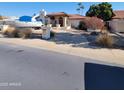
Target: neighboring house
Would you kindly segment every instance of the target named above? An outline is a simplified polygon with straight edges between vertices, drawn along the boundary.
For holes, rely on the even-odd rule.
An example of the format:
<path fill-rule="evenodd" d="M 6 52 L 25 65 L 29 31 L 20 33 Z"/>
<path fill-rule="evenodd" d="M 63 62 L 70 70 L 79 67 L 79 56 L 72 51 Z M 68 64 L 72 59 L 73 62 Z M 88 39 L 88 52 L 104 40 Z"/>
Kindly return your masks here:
<path fill-rule="evenodd" d="M 111 20 L 124 20 L 124 10 L 118 10 L 114 11 L 115 16 L 111 18 L 113 19 Z"/>
<path fill-rule="evenodd" d="M 120 32 L 124 32 L 124 10 L 118 10 L 114 11 L 115 16 L 111 18 L 113 19 L 110 21 L 109 22 L 109 26 L 112 32 L 113 31 Z"/>

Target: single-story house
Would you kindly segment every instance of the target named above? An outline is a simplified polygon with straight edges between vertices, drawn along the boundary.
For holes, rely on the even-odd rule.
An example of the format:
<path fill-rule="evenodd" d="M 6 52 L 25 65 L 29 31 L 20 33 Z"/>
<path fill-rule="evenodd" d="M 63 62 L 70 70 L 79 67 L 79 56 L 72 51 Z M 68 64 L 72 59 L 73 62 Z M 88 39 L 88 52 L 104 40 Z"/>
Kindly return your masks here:
<path fill-rule="evenodd" d="M 111 18 L 113 19 L 110 21 L 109 22 L 109 26 L 112 32 L 113 31 L 120 32 L 124 32 L 124 10 L 118 10 L 114 11 L 115 16 Z"/>
<path fill-rule="evenodd" d="M 56 25 L 60 24 L 60 27 L 70 27 L 68 26 L 73 27 L 78 27 L 80 21 L 85 19 L 86 18 L 88 17 L 77 14 L 68 14 L 64 12 L 55 12 L 57 13 L 52 13 L 45 15 L 47 16 L 48 24 L 52 24 L 52 26 L 58 26 Z"/>
<path fill-rule="evenodd" d="M 114 11 L 115 16 L 111 18 L 113 19 L 111 20 L 124 20 L 124 10 L 118 10 Z"/>
<path fill-rule="evenodd" d="M 52 24 L 52 26 L 57 26 L 55 25 L 60 24 L 61 27 L 65 27 L 69 25 L 69 20 L 68 22 L 69 15 L 64 12 L 55 12 L 57 13 L 52 13 L 45 15 L 47 16 L 48 24 Z"/>

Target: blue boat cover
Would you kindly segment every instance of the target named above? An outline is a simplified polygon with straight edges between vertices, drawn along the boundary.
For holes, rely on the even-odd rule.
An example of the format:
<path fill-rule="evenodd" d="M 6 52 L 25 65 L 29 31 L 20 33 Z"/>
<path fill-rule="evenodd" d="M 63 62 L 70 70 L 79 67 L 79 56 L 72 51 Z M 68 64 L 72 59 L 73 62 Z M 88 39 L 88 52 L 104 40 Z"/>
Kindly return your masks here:
<path fill-rule="evenodd" d="M 32 21 L 32 17 L 30 16 L 21 16 L 19 19 L 19 21 L 30 22 Z"/>

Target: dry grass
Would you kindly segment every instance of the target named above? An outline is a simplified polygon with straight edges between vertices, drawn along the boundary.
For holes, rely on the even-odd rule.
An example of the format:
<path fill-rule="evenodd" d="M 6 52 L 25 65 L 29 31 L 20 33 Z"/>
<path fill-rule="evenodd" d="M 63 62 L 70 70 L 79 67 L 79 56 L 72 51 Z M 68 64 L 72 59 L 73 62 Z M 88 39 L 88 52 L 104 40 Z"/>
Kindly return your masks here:
<path fill-rule="evenodd" d="M 32 29 L 28 28 L 19 28 L 15 30 L 19 31 L 18 32 L 19 34 L 19 37 L 24 38 L 30 38 L 32 33 Z"/>
<path fill-rule="evenodd" d="M 31 34 L 32 34 L 32 30 L 29 28 L 16 28 L 11 26 L 10 25 L 7 29 L 2 32 L 4 36 L 5 35 L 8 37 L 15 37 L 26 38 L 30 38 Z"/>
<path fill-rule="evenodd" d="M 3 35 L 5 35 L 9 37 L 18 37 L 18 32 L 17 32 L 15 27 L 9 26 L 8 28 L 2 31 Z"/>
<path fill-rule="evenodd" d="M 96 40 L 97 44 L 98 44 L 105 47 L 109 47 L 109 48 L 113 47 L 113 38 L 109 35 L 106 33 L 102 34 L 100 34 L 97 38 Z"/>

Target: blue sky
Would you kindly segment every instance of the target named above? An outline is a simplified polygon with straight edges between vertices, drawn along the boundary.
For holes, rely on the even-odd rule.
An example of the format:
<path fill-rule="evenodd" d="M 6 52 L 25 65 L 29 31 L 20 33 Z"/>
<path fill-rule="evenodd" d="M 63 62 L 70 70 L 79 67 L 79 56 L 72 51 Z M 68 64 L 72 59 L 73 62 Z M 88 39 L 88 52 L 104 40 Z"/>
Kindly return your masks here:
<path fill-rule="evenodd" d="M 48 13 L 53 12 L 64 12 L 72 14 L 77 14 L 78 12 L 76 11 L 77 5 L 77 3 L 75 2 L 61 2 L 63 3 L 57 2 L 45 2 L 47 3 L 43 2 L 7 2 L 3 3 L 5 2 L 0 2 L 0 15 L 9 16 L 18 16 L 27 15 L 32 16 L 34 13 L 38 13 L 40 10 L 45 9 Z M 124 10 L 124 2 L 110 2 L 112 5 L 114 10 Z M 97 2 L 98 3 L 92 2 L 83 2 L 83 4 L 85 8 L 83 11 L 84 15 L 85 13 L 88 9 L 89 9 L 90 5 L 99 3 Z"/>

